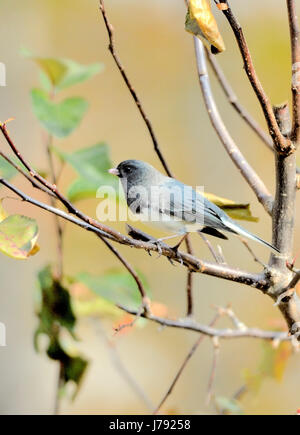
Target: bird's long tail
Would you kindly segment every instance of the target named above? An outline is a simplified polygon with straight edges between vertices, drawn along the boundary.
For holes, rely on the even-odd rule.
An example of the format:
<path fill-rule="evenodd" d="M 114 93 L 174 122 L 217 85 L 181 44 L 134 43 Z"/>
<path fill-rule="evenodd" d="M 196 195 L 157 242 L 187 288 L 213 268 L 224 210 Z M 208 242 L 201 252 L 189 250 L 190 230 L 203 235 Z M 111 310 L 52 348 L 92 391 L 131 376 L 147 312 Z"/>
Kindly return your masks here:
<path fill-rule="evenodd" d="M 244 236 L 261 244 L 268 247 L 274 251 L 276 252 L 280 252 L 278 248 L 274 247 L 274 246 L 248 231 L 235 222 L 227 220 L 222 222 L 228 227 L 231 232 Z"/>

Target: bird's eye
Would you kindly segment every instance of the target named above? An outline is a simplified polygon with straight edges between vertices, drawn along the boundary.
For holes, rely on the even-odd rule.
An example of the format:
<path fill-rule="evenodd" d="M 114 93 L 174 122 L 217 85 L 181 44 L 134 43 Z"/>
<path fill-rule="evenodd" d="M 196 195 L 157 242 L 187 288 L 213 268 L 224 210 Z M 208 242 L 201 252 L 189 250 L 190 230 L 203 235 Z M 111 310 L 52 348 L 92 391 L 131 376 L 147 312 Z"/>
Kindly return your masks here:
<path fill-rule="evenodd" d="M 127 166 L 125 168 L 125 172 L 127 173 L 131 173 L 132 169 L 131 167 Z"/>

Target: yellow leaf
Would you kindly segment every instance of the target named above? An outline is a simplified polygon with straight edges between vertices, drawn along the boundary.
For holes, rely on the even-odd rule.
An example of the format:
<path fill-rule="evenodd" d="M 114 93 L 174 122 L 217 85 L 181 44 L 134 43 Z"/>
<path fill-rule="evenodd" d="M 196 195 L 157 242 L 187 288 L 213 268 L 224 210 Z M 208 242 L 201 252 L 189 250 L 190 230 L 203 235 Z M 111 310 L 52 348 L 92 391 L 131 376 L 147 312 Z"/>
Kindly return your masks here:
<path fill-rule="evenodd" d="M 28 255 L 29 256 L 33 256 L 39 252 L 40 250 L 40 246 L 37 244 L 35 244 L 32 248 Z"/>
<path fill-rule="evenodd" d="M 32 247 L 30 251 L 27 253 L 26 257 L 32 256 L 36 254 L 40 251 L 40 248 L 36 241 L 38 237 L 38 233 L 30 242 Z M 8 214 L 6 213 L 2 204 L 2 200 L 0 200 L 0 222 L 1 222 L 8 217 Z"/>
<path fill-rule="evenodd" d="M 292 350 L 290 343 L 286 342 L 282 342 L 278 348 L 275 354 L 274 361 L 274 376 L 277 381 L 281 381 L 289 358 L 291 356 Z"/>
<path fill-rule="evenodd" d="M 2 200 L 0 200 L 0 222 L 4 220 L 7 216 L 7 215 L 4 209 L 2 204 Z"/>
<path fill-rule="evenodd" d="M 186 17 L 185 29 L 189 32 L 203 40 L 210 43 L 218 52 L 223 52 L 225 49 L 225 45 L 222 37 L 219 31 L 217 23 L 212 13 L 211 9 L 210 0 L 190 0 L 188 10 Z"/>
<path fill-rule="evenodd" d="M 259 219 L 253 216 L 250 209 L 250 205 L 246 203 L 237 203 L 232 200 L 226 198 L 220 197 L 211 193 L 206 193 L 205 191 L 204 195 L 207 199 L 225 211 L 231 218 L 236 219 L 257 222 Z M 199 191 L 200 194 L 203 193 Z"/>

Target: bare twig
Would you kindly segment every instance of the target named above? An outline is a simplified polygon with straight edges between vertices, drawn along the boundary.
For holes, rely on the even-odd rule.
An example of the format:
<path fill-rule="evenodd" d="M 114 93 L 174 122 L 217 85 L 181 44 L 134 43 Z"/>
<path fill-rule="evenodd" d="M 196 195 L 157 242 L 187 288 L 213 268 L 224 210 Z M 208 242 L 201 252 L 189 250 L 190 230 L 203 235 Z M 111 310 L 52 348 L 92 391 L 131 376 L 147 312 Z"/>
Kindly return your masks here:
<path fill-rule="evenodd" d="M 130 92 L 139 111 L 146 125 L 150 135 L 156 152 L 168 176 L 172 177 L 172 174 L 164 157 L 161 152 L 159 144 L 155 134 L 151 123 L 133 86 L 130 81 L 128 76 L 116 52 L 114 42 L 114 29 L 108 18 L 104 4 L 104 0 L 100 0 L 100 10 L 102 14 L 107 31 L 109 39 L 109 44 L 108 48 L 118 68 L 127 87 Z"/>
<path fill-rule="evenodd" d="M 227 19 L 234 33 L 244 63 L 244 67 L 248 78 L 262 108 L 268 127 L 270 135 L 273 141 L 274 147 L 278 152 L 287 154 L 293 151 L 294 149 L 293 145 L 290 140 L 285 138 L 282 134 L 276 121 L 271 102 L 265 92 L 260 82 L 255 69 L 247 43 L 245 39 L 241 25 L 238 22 L 231 9 L 227 0 L 220 0 L 220 3 L 225 3 L 228 7 L 228 8 L 221 10 Z"/>
<path fill-rule="evenodd" d="M 184 360 L 166 393 L 153 413 L 154 415 L 158 414 L 163 405 L 167 399 L 171 394 L 174 388 L 182 374 L 186 366 L 198 348 L 199 346 L 205 338 L 205 335 L 200 335 L 200 336 L 194 344 L 190 350 L 188 354 Z M 219 312 L 209 324 L 211 327 L 215 325 L 220 316 Z"/>
<path fill-rule="evenodd" d="M 239 237 L 241 241 L 253 258 L 255 262 L 259 263 L 261 266 L 266 267 L 266 266 L 256 255 L 252 249 L 247 241 L 247 240 L 242 237 Z"/>
<path fill-rule="evenodd" d="M 192 270 L 188 270 L 187 275 L 187 284 L 186 288 L 187 296 L 187 316 L 191 316 L 193 313 L 193 272 Z M 188 235 L 185 239 L 186 246 L 187 248 L 187 252 L 191 255 L 193 255 L 192 245 L 189 237 Z"/>
<path fill-rule="evenodd" d="M 57 215 L 54 215 L 55 223 L 55 227 L 57 238 L 57 276 L 58 280 L 61 280 L 63 276 L 63 229 L 60 221 Z M 46 148 L 50 173 L 52 179 L 52 183 L 57 186 L 57 181 L 51 149 L 52 141 L 52 137 L 53 136 L 49 135 L 47 144 Z M 56 199 L 50 196 L 50 203 L 54 208 L 56 204 Z"/>
<path fill-rule="evenodd" d="M 230 305 L 225 308 L 221 307 L 217 307 L 217 309 L 220 314 L 220 315 L 224 315 L 228 316 L 231 321 L 233 325 L 236 329 L 243 330 L 247 329 L 246 325 L 238 319 L 238 318 L 232 309 Z"/>
<path fill-rule="evenodd" d="M 291 138 L 298 146 L 300 142 L 300 38 L 300 31 L 296 8 L 296 0 L 286 0 L 287 6 L 289 23 L 291 44 L 292 72 L 292 85 L 293 107 L 293 125 Z"/>
<path fill-rule="evenodd" d="M 217 60 L 215 55 L 211 54 L 207 47 L 205 47 L 206 55 L 209 62 L 228 100 L 237 112 L 242 118 L 250 127 L 264 143 L 270 150 L 274 151 L 273 142 L 271 138 L 262 128 L 258 123 L 251 115 L 247 110 L 238 100 L 238 98 L 226 77 L 220 65 Z"/>
<path fill-rule="evenodd" d="M 110 356 L 113 364 L 116 369 L 121 376 L 135 393 L 143 402 L 148 410 L 152 412 L 154 406 L 149 398 L 135 379 L 128 370 L 119 354 L 115 341 L 109 338 L 106 333 L 98 318 L 96 323 L 92 327 L 99 331 L 103 337 L 109 351 Z"/>
<path fill-rule="evenodd" d="M 179 319 L 172 319 L 159 317 L 152 314 L 144 313 L 140 316 L 166 327 L 170 327 L 189 330 L 200 333 L 212 337 L 218 337 L 223 339 L 246 338 L 253 338 L 271 341 L 273 340 L 286 341 L 291 341 L 292 337 L 285 332 L 265 331 L 255 328 L 248 328 L 240 330 L 238 329 L 216 329 L 206 325 L 203 325 L 189 318 Z M 117 307 L 132 315 L 138 315 L 138 311 L 118 304 Z"/>
<path fill-rule="evenodd" d="M 33 187 L 44 192 L 45 193 L 53 197 L 56 197 L 53 192 L 47 189 L 43 186 L 41 185 L 37 182 L 29 175 L 9 157 L 4 153 L 1 150 L 0 152 L 0 156 L 4 158 L 7 162 L 30 182 Z"/>
<path fill-rule="evenodd" d="M 204 100 L 211 122 L 217 133 L 228 154 L 256 195 L 259 201 L 270 215 L 273 203 L 273 198 L 260 178 L 254 170 L 245 159 L 245 158 L 235 143 L 228 131 L 220 115 L 215 102 L 212 92 L 208 73 L 206 63 L 205 53 L 203 43 L 196 37 L 194 37 L 194 41 L 196 56 L 199 79 Z"/>
<path fill-rule="evenodd" d="M 211 371 L 208 383 L 206 402 L 207 407 L 209 405 L 213 394 L 213 386 L 216 374 L 217 363 L 220 350 L 219 341 L 217 337 L 213 337 L 212 342 L 213 340 L 213 357 Z"/>
<path fill-rule="evenodd" d="M 212 244 L 208 239 L 203 233 L 199 232 L 199 234 L 202 239 L 206 244 L 208 246 L 209 250 L 211 253 L 213 257 L 217 263 L 222 263 L 222 262 L 219 257 L 219 256 L 215 250 Z"/>

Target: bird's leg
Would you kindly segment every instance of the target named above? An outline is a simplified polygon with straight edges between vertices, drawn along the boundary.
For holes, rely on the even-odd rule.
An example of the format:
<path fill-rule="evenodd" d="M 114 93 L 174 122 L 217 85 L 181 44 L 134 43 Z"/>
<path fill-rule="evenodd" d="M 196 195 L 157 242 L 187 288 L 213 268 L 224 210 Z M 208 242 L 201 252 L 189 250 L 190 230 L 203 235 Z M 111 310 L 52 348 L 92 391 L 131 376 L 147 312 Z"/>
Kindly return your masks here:
<path fill-rule="evenodd" d="M 173 234 L 175 235 L 168 236 L 161 238 L 157 239 L 152 243 L 155 243 L 157 246 L 159 255 L 158 258 L 162 255 L 161 242 L 166 240 L 180 236 L 181 234 Z M 187 236 L 187 232 L 181 239 L 178 244 L 171 248 L 175 253 L 176 251 L 177 256 L 180 260 L 181 264 L 183 263 L 182 259 L 180 255 L 178 255 L 178 249 L 186 237 Z"/>
<path fill-rule="evenodd" d="M 172 250 L 176 253 L 177 258 L 180 260 L 181 265 L 183 265 L 183 261 L 181 256 L 178 251 L 179 249 L 179 248 L 186 238 L 188 234 L 189 233 L 185 233 L 178 243 L 173 247 L 172 246 Z"/>

